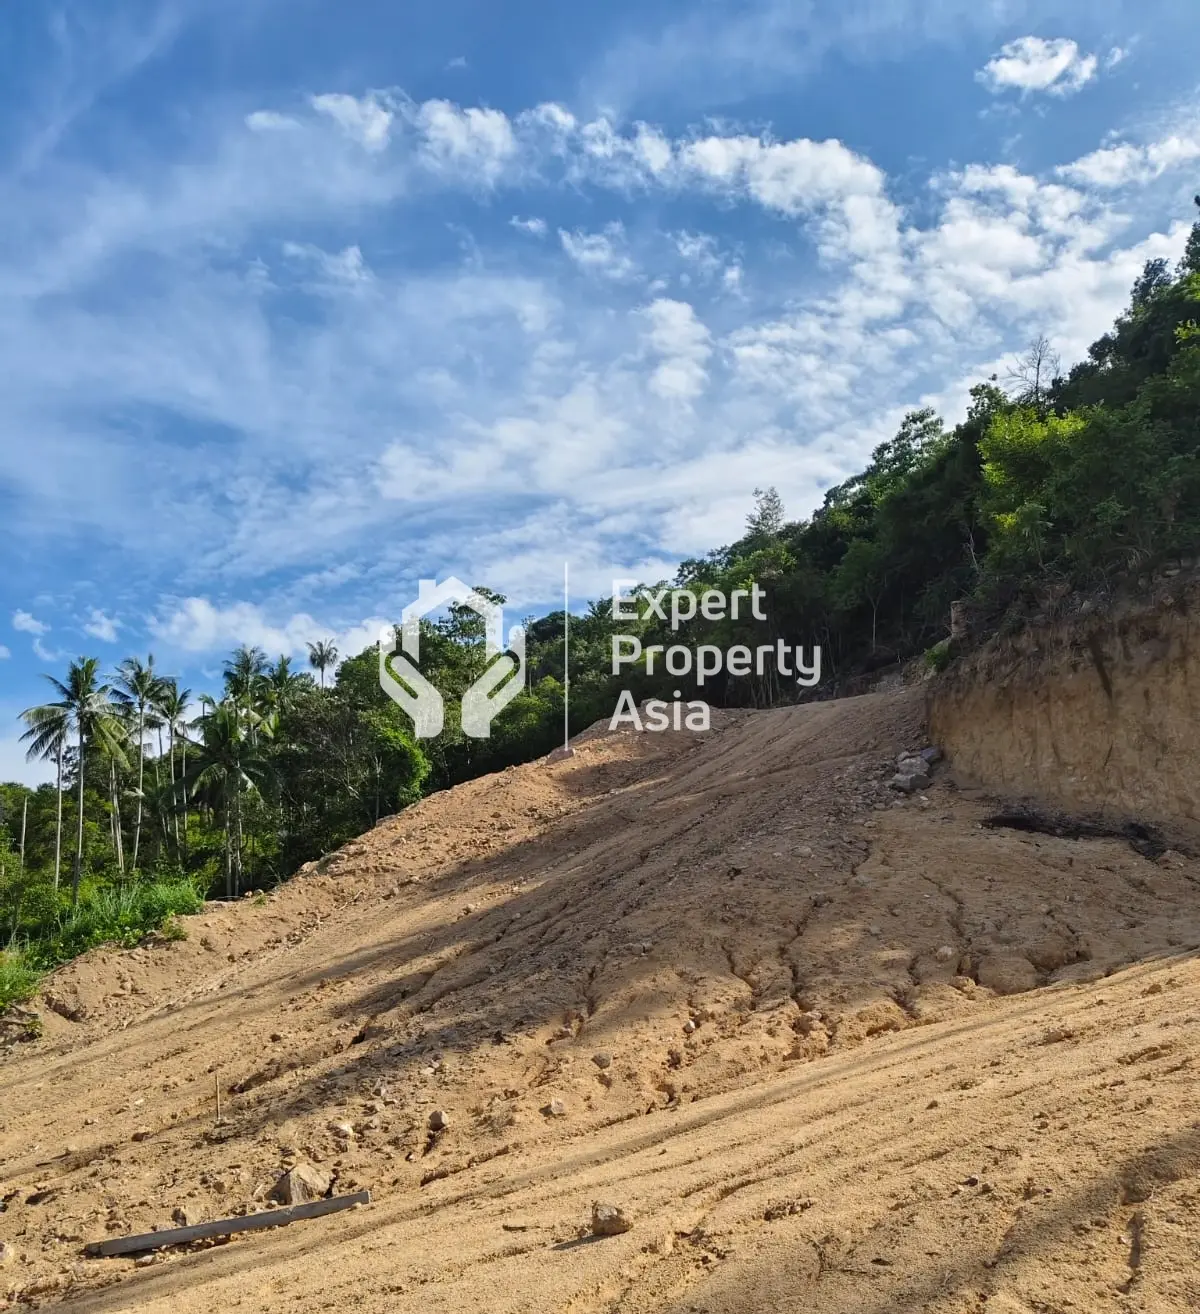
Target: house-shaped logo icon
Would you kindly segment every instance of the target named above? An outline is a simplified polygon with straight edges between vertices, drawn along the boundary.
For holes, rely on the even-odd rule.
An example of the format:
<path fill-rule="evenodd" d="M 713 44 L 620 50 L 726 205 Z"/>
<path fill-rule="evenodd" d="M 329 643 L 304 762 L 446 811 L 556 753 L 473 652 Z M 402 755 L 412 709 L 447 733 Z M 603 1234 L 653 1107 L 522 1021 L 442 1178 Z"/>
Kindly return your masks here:
<path fill-rule="evenodd" d="M 380 687 L 411 717 L 417 738 L 432 738 L 441 732 L 444 724 L 444 703 L 441 693 L 420 673 L 420 620 L 454 603 L 472 610 L 484 620 L 486 669 L 462 697 L 461 723 L 464 734 L 479 738 L 489 737 L 492 719 L 520 693 L 524 684 L 525 660 L 525 635 L 522 627 L 512 627 L 506 648 L 503 638 L 503 607 L 453 576 L 438 584 L 433 580 L 420 580 L 418 598 L 404 609 L 400 627 L 384 627 L 379 637 Z"/>

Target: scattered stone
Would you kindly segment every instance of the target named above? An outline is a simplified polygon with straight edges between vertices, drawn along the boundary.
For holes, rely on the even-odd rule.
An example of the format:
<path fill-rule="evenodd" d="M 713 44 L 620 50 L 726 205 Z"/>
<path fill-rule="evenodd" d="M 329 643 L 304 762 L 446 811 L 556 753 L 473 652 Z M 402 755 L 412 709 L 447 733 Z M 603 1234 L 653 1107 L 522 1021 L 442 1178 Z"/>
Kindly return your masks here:
<path fill-rule="evenodd" d="M 344 1122 L 332 1122 L 328 1125 L 330 1130 L 339 1138 L 348 1140 L 354 1137 L 354 1133 L 353 1127 L 348 1123 Z"/>
<path fill-rule="evenodd" d="M 930 765 L 936 764 L 943 760 L 943 752 L 940 747 L 934 746 L 930 746 L 922 749 L 920 755 L 923 760 Z"/>
<path fill-rule="evenodd" d="M 278 1032 L 273 1032 L 270 1036 L 270 1041 L 273 1043 L 280 1043 L 284 1038 L 282 1034 Z"/>
<path fill-rule="evenodd" d="M 150 1129 L 142 1128 L 138 1128 L 132 1135 L 131 1139 L 135 1142 L 143 1142 L 147 1140 L 151 1137 L 152 1133 Z"/>
<path fill-rule="evenodd" d="M 0 1266 L 3 1266 L 12 1261 L 14 1257 L 14 1251 L 11 1245 L 6 1242 L 0 1241 Z"/>
<path fill-rule="evenodd" d="M 270 1192 L 269 1198 L 285 1205 L 293 1205 L 323 1198 L 328 1194 L 331 1184 L 330 1175 L 308 1162 L 301 1162 L 281 1175 Z"/>
<path fill-rule="evenodd" d="M 689 1018 L 683 1025 L 683 1031 L 689 1035 L 694 1033 L 697 1028 L 697 1024 L 694 1019 Z"/>
<path fill-rule="evenodd" d="M 1034 989 L 1039 985 L 1037 969 L 1027 958 L 1015 955 L 987 954 L 980 962 L 977 974 L 978 983 L 1002 995 L 1014 994 Z"/>
<path fill-rule="evenodd" d="M 142 1268 L 149 1267 L 155 1263 L 157 1257 L 154 1253 L 150 1253 L 139 1256 L 134 1260 L 135 1267 Z"/>
<path fill-rule="evenodd" d="M 909 774 L 899 772 L 894 775 L 889 783 L 891 788 L 910 796 L 918 790 L 927 788 L 931 783 L 931 778 L 923 772 L 916 772 Z"/>
<path fill-rule="evenodd" d="M 808 859 L 813 856 L 813 849 L 807 845 L 801 845 L 796 851 L 797 856 L 801 858 Z"/>
<path fill-rule="evenodd" d="M 431 1131 L 435 1132 L 441 1132 L 447 1129 L 450 1122 L 448 1113 L 440 1109 L 435 1109 L 430 1114 L 428 1120 L 428 1125 Z"/>
<path fill-rule="evenodd" d="M 565 1102 L 560 1098 L 555 1097 L 547 1105 L 543 1106 L 542 1111 L 545 1115 L 556 1118 L 565 1116 L 567 1112 Z"/>
<path fill-rule="evenodd" d="M 592 1061 L 599 1069 L 604 1070 L 610 1067 L 612 1063 L 612 1056 L 610 1052 L 606 1051 L 599 1051 L 592 1056 Z"/>
<path fill-rule="evenodd" d="M 598 1237 L 609 1237 L 623 1234 L 631 1229 L 632 1222 L 620 1207 L 610 1204 L 596 1202 L 592 1204 L 591 1219 L 591 1234 Z"/>
<path fill-rule="evenodd" d="M 939 962 L 944 963 L 948 963 L 956 957 L 957 952 L 952 946 L 942 945 L 936 952 L 936 957 Z"/>

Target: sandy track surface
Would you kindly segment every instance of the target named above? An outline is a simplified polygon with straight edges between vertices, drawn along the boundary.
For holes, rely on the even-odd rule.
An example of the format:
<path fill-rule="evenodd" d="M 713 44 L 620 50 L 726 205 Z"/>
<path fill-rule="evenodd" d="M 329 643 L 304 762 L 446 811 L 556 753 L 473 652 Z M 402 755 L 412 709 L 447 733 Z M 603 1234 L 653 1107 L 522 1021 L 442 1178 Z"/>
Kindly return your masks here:
<path fill-rule="evenodd" d="M 1153 862 L 1119 841 L 1074 841 L 981 826 L 988 804 L 938 778 L 924 796 L 898 802 L 885 786 L 897 751 L 922 744 L 919 696 L 900 692 L 775 712 L 725 714 L 707 737 L 587 733 L 571 759 L 519 767 L 427 800 L 262 899 L 207 910 L 182 943 L 89 955 L 49 983 L 42 1040 L 13 1046 L 0 1062 L 0 1301 L 86 1310 L 633 1311 L 1153 1311 L 1200 1309 L 1200 1129 L 1193 1090 L 1200 1049 L 1200 864 L 1170 853 Z M 370 1187 L 370 1207 L 138 1263 L 82 1258 L 84 1241 L 171 1226 L 176 1207 L 194 1221 L 259 1210 L 280 1172 L 303 1159 L 334 1175 L 334 1192 Z M 634 1225 L 621 1236 L 590 1238 L 586 1223 L 594 1200 L 620 1205 Z"/>

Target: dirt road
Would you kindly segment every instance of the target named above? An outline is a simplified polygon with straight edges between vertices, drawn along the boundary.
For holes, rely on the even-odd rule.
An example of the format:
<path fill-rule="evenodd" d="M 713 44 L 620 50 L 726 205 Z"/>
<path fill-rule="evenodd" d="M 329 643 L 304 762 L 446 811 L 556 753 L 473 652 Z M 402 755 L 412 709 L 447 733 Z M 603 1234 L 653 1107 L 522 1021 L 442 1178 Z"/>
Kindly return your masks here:
<path fill-rule="evenodd" d="M 571 759 L 516 768 L 427 800 L 271 894 L 190 918 L 186 942 L 89 955 L 49 983 L 42 1039 L 13 1046 L 0 1062 L 0 1306 L 59 1305 L 78 1311 L 463 1311 L 867 1311 L 1183 1311 L 1200 1307 L 1200 1130 L 1193 1089 L 1200 1050 L 1200 863 L 1170 853 L 1151 861 L 1118 840 L 1070 840 L 979 826 L 990 807 L 937 777 L 925 795 L 898 800 L 886 786 L 897 752 L 923 744 L 919 695 L 909 692 L 717 718 L 709 736 L 588 733 Z M 333 1175 L 336 1194 L 369 1186 L 374 1202 L 360 1210 L 152 1259 L 84 1259 L 83 1242 L 123 1234 L 261 1209 L 283 1168 L 303 1160 Z M 601 1240 L 586 1234 L 593 1200 L 619 1205 L 633 1227 Z"/>

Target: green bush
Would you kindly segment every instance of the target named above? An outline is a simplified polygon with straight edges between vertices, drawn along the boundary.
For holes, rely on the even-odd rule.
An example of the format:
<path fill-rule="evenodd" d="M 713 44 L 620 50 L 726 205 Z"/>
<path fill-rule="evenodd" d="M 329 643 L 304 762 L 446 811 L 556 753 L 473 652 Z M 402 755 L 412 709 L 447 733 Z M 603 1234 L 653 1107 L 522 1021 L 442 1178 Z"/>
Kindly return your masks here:
<path fill-rule="evenodd" d="M 21 951 L 14 949 L 0 950 L 0 1011 L 29 999 L 37 988 L 39 973 L 32 968 Z"/>
<path fill-rule="evenodd" d="M 924 652 L 924 660 L 928 668 L 936 672 L 941 672 L 949 665 L 952 655 L 952 647 L 950 639 L 946 639 L 934 645 Z"/>
<path fill-rule="evenodd" d="M 134 946 L 148 934 L 161 929 L 176 918 L 198 912 L 203 907 L 203 899 L 190 880 L 160 881 L 112 886 L 84 885 L 78 905 L 62 908 L 53 924 L 33 929 L 28 956 L 40 969 L 49 969 L 103 943 L 116 943 L 126 947 Z"/>

